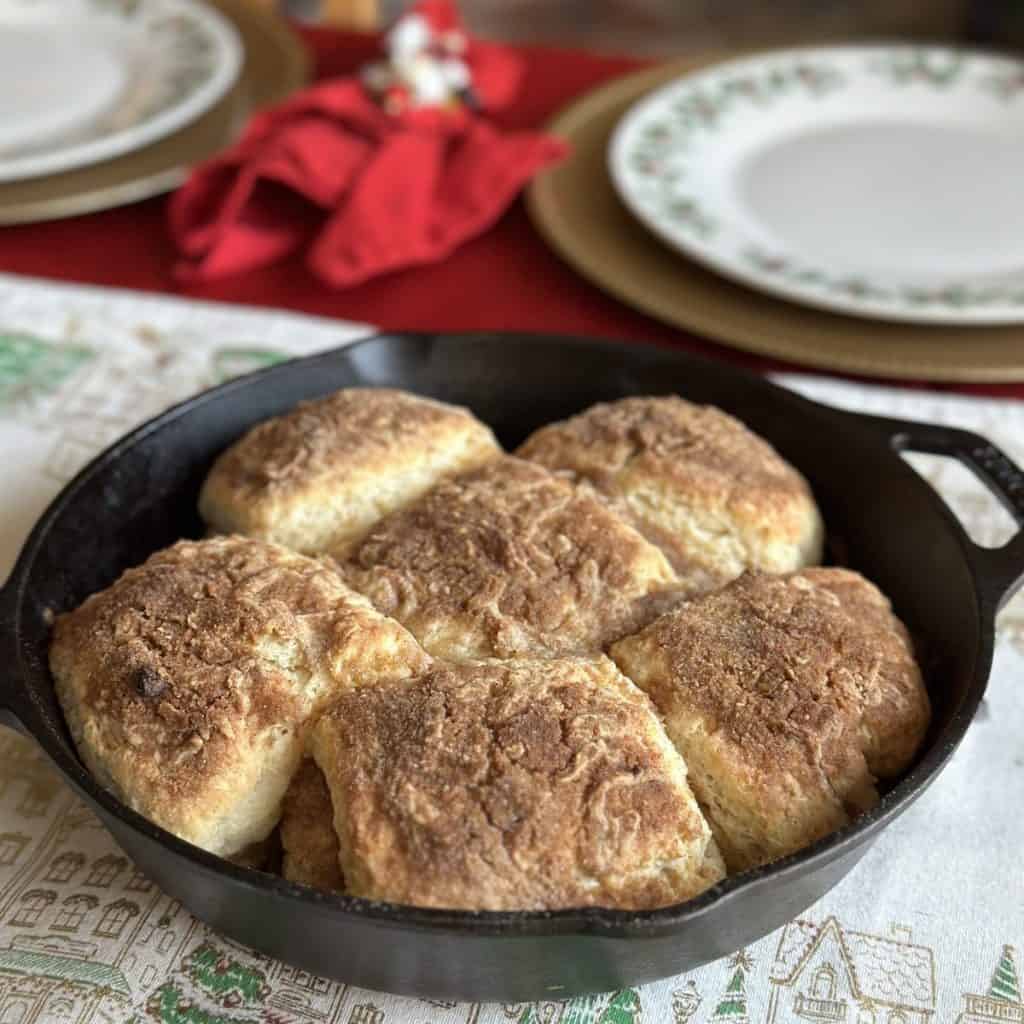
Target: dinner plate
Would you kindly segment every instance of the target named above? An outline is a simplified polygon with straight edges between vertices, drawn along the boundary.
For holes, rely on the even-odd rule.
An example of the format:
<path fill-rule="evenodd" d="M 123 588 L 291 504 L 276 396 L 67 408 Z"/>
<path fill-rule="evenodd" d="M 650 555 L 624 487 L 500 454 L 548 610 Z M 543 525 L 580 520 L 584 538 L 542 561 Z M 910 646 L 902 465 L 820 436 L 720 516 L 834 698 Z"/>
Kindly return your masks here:
<path fill-rule="evenodd" d="M 212 108 L 233 86 L 242 65 L 243 47 L 235 29 L 214 10 L 194 0 L 43 0 L 0 0 L 0 182 L 28 179 L 88 165 L 136 150 L 171 134 Z"/>
<path fill-rule="evenodd" d="M 683 258 L 630 214 L 613 187 L 607 169 L 608 144 L 617 124 L 631 105 L 681 74 L 722 61 L 721 52 L 699 55 L 620 76 L 578 98 L 548 123 L 545 129 L 569 142 L 570 156 L 536 176 L 527 189 L 527 209 L 540 235 L 578 272 L 606 292 L 665 323 L 756 355 L 783 359 L 828 371 L 921 381 L 1004 382 L 1024 380 L 1024 329 L 1019 325 L 983 326 L 867 320 L 792 302 L 740 284 L 694 260 Z"/>
<path fill-rule="evenodd" d="M 720 273 L 766 292 L 813 306 L 856 315 L 918 322 L 990 324 L 1024 322 L 1024 210 L 1020 183 L 1024 178 L 1024 61 L 945 47 L 850 46 L 779 51 L 735 60 L 680 77 L 642 100 L 624 116 L 612 137 L 608 157 L 613 184 L 629 210 L 666 243 Z"/>
<path fill-rule="evenodd" d="M 229 19 L 243 41 L 245 58 L 238 80 L 225 96 L 203 115 L 164 138 L 129 153 L 91 165 L 27 180 L 0 183 L 0 225 L 26 223 L 72 216 L 133 202 L 171 190 L 183 181 L 190 167 L 232 144 L 254 110 L 283 99 L 308 81 L 311 65 L 302 43 L 284 20 L 251 0 L 213 0 L 213 5 Z"/>

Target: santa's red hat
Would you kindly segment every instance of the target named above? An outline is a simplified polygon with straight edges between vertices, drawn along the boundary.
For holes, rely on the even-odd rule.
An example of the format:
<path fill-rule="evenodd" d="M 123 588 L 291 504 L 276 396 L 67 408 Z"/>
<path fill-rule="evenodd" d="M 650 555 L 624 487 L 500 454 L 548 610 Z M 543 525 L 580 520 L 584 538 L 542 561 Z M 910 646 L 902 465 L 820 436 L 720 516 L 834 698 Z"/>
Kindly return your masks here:
<path fill-rule="evenodd" d="M 454 0 L 419 0 L 412 8 L 412 13 L 417 14 L 424 19 L 433 33 L 438 35 L 454 31 L 461 31 L 463 26 Z"/>

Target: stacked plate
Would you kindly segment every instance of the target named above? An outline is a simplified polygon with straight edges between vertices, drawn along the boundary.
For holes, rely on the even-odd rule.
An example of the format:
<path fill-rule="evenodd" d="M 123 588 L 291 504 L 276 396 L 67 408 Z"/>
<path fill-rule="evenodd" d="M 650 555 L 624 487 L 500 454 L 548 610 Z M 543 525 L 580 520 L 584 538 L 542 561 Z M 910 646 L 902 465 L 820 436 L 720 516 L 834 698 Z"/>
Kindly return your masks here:
<path fill-rule="evenodd" d="M 1024 378 L 1024 136 L 1024 61 L 945 47 L 852 46 L 780 51 L 721 62 L 677 64 L 617 80 L 568 109 L 552 126 L 573 143 L 574 158 L 535 182 L 530 207 L 543 233 L 580 270 L 645 311 L 752 351 L 855 372 L 936 379 L 1001 380 Z"/>
<path fill-rule="evenodd" d="M 306 59 L 287 27 L 245 0 L 219 0 L 213 5 L 194 0 L 0 0 L 0 224 L 67 215 L 130 201 L 174 187 L 190 165 L 229 143 L 254 107 L 288 93 L 306 80 Z"/>

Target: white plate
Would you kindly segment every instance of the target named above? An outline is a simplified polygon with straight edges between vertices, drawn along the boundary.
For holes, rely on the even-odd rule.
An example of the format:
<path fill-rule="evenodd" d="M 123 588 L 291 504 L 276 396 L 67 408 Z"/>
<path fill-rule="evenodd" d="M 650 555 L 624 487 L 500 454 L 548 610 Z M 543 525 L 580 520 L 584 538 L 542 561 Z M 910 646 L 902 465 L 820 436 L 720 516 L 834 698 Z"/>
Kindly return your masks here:
<path fill-rule="evenodd" d="M 244 50 L 235 30 L 221 15 L 195 0 L 60 0 L 0 0 L 0 182 L 51 174 L 115 157 L 165 137 L 210 109 L 234 83 L 241 67 Z"/>
<path fill-rule="evenodd" d="M 624 116 L 610 141 L 609 164 L 613 183 L 628 208 L 664 241 L 727 276 L 767 292 L 810 305 L 858 315 L 910 321 L 977 324 L 1024 322 L 1024 61 L 937 47 L 869 46 L 782 51 L 731 62 L 681 78 L 647 96 Z"/>

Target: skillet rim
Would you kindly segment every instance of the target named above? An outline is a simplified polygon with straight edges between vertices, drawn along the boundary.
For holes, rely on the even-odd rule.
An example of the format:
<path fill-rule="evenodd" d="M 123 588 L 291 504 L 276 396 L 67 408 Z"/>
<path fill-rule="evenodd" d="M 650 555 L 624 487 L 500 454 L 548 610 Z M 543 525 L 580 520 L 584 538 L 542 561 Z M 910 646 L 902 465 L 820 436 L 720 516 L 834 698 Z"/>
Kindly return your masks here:
<path fill-rule="evenodd" d="M 383 927 L 484 936 L 513 937 L 564 935 L 623 937 L 653 937 L 675 931 L 743 897 L 747 893 L 819 869 L 864 844 L 908 808 L 937 777 L 965 735 L 986 690 L 994 649 L 994 607 L 979 575 L 975 546 L 947 505 L 930 484 L 899 457 L 890 432 L 878 417 L 818 403 L 751 371 L 664 346 L 642 345 L 610 339 L 520 331 L 420 332 L 380 331 L 346 344 L 242 375 L 178 402 L 144 422 L 96 455 L 61 489 L 34 524 L 0 593 L 0 617 L 14 645 L 12 687 L 0 683 L 0 709 L 6 707 L 21 727 L 53 761 L 66 782 L 106 818 L 112 818 L 208 874 L 224 877 L 256 895 L 298 902 L 317 915 L 339 915 Z M 142 441 L 204 405 L 263 384 L 295 366 L 331 362 L 365 346 L 408 342 L 425 347 L 440 339 L 466 342 L 472 339 L 534 344 L 579 345 L 637 360 L 687 365 L 742 381 L 802 415 L 829 415 L 877 435 L 880 460 L 888 457 L 920 488 L 957 542 L 973 585 L 975 611 L 980 627 L 970 684 L 960 706 L 913 766 L 882 798 L 879 804 L 844 827 L 778 861 L 728 877 L 692 900 L 644 911 L 591 907 L 544 911 L 480 911 L 425 908 L 328 893 L 252 869 L 240 867 L 175 836 L 129 808 L 92 778 L 65 738 L 55 734 L 38 708 L 34 689 L 25 681 L 32 671 L 19 626 L 27 607 L 27 585 L 31 568 L 53 525 L 74 504 L 80 490 L 96 475 Z"/>

